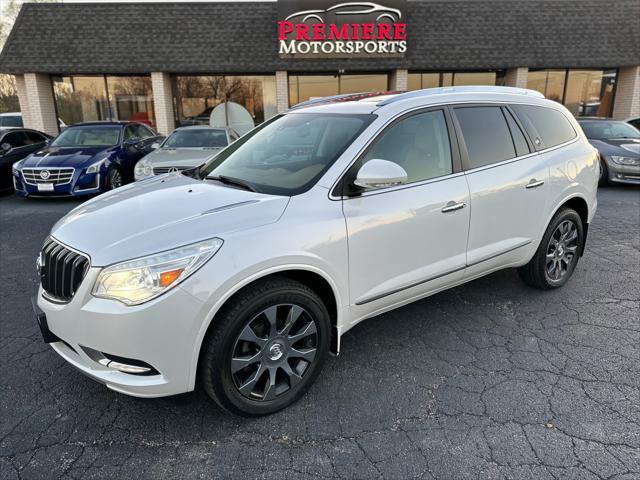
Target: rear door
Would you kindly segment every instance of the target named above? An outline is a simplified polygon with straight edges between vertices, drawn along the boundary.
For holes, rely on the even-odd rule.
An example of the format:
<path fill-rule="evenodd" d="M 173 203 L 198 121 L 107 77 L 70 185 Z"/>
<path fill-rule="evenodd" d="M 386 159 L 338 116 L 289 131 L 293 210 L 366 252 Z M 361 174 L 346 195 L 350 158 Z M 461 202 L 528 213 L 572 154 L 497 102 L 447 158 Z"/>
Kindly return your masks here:
<path fill-rule="evenodd" d="M 400 186 L 368 190 L 358 195 L 343 197 L 343 209 L 348 233 L 350 300 L 362 315 L 443 287 L 461 279 L 465 268 L 467 235 L 469 223 L 469 194 L 466 181 L 461 171 L 457 146 L 448 109 L 444 107 L 408 114 L 396 120 L 382 132 L 349 171 L 344 183 L 350 184 L 361 166 L 371 159 L 381 159 L 397 163 L 408 173 L 408 182 Z"/>
<path fill-rule="evenodd" d="M 535 153 L 531 142 L 524 133 L 521 124 L 507 106 L 482 104 L 456 107 L 452 108 L 458 133 L 463 164 L 470 191 L 471 214 L 467 254 L 467 266 L 482 265 L 491 268 L 503 266 L 525 258 L 530 250 L 526 247 L 536 242 L 542 233 L 546 198 L 546 183 L 549 175 L 548 168 L 543 159 Z M 468 273 L 473 274 L 476 269 L 471 269 Z"/>

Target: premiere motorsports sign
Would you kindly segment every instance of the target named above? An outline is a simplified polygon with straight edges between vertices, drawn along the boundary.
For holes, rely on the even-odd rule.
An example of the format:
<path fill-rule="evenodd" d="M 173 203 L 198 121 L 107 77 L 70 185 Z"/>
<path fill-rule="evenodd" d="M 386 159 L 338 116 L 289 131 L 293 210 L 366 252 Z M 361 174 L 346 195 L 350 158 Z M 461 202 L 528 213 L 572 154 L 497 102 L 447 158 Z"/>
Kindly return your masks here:
<path fill-rule="evenodd" d="M 343 3 L 327 0 L 279 0 L 278 5 L 278 41 L 279 55 L 284 58 L 291 57 L 317 58 L 376 57 L 384 56 L 402 57 L 407 49 L 407 32 L 405 0 L 387 0 L 383 3 L 363 2 L 351 2 Z"/>

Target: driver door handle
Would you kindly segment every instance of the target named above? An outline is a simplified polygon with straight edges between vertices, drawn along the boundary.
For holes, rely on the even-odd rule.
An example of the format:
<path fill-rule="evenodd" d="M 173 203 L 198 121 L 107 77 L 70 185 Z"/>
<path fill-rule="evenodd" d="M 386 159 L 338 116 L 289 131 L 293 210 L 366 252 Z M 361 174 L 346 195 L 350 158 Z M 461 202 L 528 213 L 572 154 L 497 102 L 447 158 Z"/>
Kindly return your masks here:
<path fill-rule="evenodd" d="M 456 203 L 452 201 L 446 204 L 441 210 L 444 213 L 446 213 L 458 210 L 464 208 L 466 204 L 463 202 Z"/>
<path fill-rule="evenodd" d="M 527 185 L 524 187 L 527 189 L 531 189 L 539 187 L 543 185 L 544 183 L 544 181 L 538 181 L 534 178 L 535 179 L 531 179 Z"/>

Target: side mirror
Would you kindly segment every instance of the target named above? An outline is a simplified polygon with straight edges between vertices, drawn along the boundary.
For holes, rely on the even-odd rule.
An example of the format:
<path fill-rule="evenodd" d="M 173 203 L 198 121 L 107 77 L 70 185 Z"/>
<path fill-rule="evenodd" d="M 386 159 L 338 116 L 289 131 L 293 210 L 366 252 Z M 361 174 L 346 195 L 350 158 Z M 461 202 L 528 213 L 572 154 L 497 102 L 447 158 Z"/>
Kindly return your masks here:
<path fill-rule="evenodd" d="M 151 150 L 155 150 L 159 148 L 160 148 L 161 143 L 159 142 L 155 142 L 151 144 L 150 147 Z"/>
<path fill-rule="evenodd" d="M 0 145 L 0 154 L 3 155 L 7 154 L 12 148 L 11 144 L 10 144 L 6 142 Z"/>
<path fill-rule="evenodd" d="M 405 170 L 399 165 L 391 161 L 379 159 L 373 159 L 366 162 L 358 171 L 354 184 L 358 187 L 366 189 L 382 188 L 400 185 L 406 183 L 408 176 Z"/>

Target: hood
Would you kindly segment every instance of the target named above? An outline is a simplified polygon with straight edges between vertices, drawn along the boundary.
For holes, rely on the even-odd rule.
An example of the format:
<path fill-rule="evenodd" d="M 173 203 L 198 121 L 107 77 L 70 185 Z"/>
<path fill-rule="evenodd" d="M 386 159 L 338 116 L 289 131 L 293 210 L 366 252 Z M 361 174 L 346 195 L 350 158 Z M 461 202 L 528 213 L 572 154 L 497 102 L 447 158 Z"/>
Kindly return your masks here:
<path fill-rule="evenodd" d="M 190 178 L 177 173 L 166 176 L 151 177 L 147 180 L 134 183 L 99 196 L 77 207 L 55 224 L 52 230 L 52 236 L 71 247 L 90 255 L 92 266 L 103 266 L 159 252 L 215 237 L 225 239 L 226 234 L 275 222 L 279 219 L 287 205 L 289 198 L 256 193 Z"/>
<path fill-rule="evenodd" d="M 590 139 L 590 143 L 602 153 L 609 155 L 631 156 L 636 157 L 640 156 L 640 140 L 634 139 L 610 139 L 602 140 Z"/>
<path fill-rule="evenodd" d="M 39 167 L 48 167 L 52 168 L 59 167 L 70 167 L 81 168 L 87 166 L 111 153 L 112 149 L 103 147 L 56 147 L 48 146 L 28 156 L 23 162 L 22 167 L 30 168 Z"/>
<path fill-rule="evenodd" d="M 200 165 L 206 160 L 218 154 L 223 148 L 209 147 L 207 148 L 191 148 L 169 149 L 158 149 L 146 156 L 145 160 L 150 162 L 152 167 L 165 166 L 178 166 L 191 167 Z"/>

